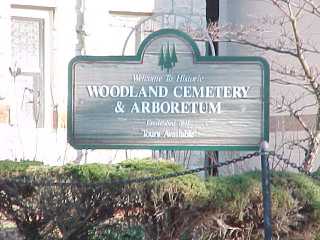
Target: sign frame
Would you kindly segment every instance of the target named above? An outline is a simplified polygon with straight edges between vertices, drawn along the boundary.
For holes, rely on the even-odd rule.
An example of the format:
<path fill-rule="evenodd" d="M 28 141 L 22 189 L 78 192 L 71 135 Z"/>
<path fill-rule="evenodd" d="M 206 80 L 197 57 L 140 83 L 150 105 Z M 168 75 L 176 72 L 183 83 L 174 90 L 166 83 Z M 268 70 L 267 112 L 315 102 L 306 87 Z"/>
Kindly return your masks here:
<path fill-rule="evenodd" d="M 97 62 L 126 62 L 143 63 L 144 51 L 150 42 L 156 38 L 163 35 L 174 35 L 186 41 L 191 47 L 193 52 L 194 64 L 210 62 L 219 63 L 231 62 L 251 63 L 260 64 L 262 68 L 262 120 L 262 136 L 261 141 L 269 141 L 269 105 L 270 83 L 270 68 L 268 63 L 264 58 L 255 56 L 201 56 L 198 46 L 188 34 L 175 29 L 162 29 L 149 35 L 141 44 L 136 55 L 128 56 L 76 56 L 69 62 L 68 69 L 68 98 L 67 121 L 67 140 L 75 149 L 138 149 L 171 150 L 197 150 L 232 151 L 258 151 L 260 147 L 260 143 L 253 145 L 195 145 L 183 145 L 185 146 L 177 145 L 168 146 L 156 145 L 114 144 L 88 144 L 76 143 L 74 135 L 74 126 L 73 122 L 74 118 L 74 103 L 73 99 L 74 95 L 74 73 L 73 69 L 75 64 L 79 62 L 88 62 L 92 63 Z"/>

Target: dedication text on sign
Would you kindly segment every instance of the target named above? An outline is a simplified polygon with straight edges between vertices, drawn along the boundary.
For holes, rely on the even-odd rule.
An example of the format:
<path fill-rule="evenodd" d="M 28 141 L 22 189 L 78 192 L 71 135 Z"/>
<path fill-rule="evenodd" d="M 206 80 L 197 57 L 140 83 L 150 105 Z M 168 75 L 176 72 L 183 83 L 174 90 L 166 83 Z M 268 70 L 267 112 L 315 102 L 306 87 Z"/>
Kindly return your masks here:
<path fill-rule="evenodd" d="M 68 120 L 68 141 L 77 148 L 160 148 L 181 149 L 186 148 L 226 150 L 257 150 L 261 140 L 268 140 L 269 72 L 268 64 L 264 59 L 256 57 L 201 57 L 196 45 L 189 36 L 176 30 L 164 29 L 152 34 L 142 43 L 136 56 L 112 56 L 106 57 L 80 56 L 73 59 L 69 65 L 69 97 Z"/>

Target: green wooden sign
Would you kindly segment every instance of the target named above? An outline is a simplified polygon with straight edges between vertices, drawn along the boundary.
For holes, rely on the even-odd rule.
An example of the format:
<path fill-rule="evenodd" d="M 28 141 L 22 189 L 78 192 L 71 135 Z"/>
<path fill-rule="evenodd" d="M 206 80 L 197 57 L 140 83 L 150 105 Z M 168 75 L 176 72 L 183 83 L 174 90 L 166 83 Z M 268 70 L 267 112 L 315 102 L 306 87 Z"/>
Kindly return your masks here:
<path fill-rule="evenodd" d="M 69 64 L 68 128 L 68 140 L 70 144 L 79 149 L 115 148 L 158 149 L 246 150 L 258 150 L 260 141 L 269 139 L 269 65 L 263 58 L 255 57 L 213 57 L 201 56 L 198 48 L 194 41 L 185 33 L 171 29 L 163 29 L 148 36 L 142 43 L 136 56 L 79 56 L 72 59 Z"/>

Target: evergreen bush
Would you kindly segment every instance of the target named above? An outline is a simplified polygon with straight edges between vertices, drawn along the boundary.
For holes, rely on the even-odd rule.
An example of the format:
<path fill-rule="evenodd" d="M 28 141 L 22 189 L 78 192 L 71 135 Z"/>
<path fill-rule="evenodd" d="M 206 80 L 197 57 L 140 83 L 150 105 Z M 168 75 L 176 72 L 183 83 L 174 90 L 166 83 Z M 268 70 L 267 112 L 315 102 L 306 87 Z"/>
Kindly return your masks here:
<path fill-rule="evenodd" d="M 106 184 L 107 182 L 150 176 L 157 176 L 184 170 L 181 166 L 168 162 L 144 160 L 133 160 L 114 165 L 94 164 L 51 167 L 35 162 L 22 162 L 0 161 L 0 214 L 13 221 L 22 235 L 27 239 L 35 240 L 40 239 L 89 239 L 93 240 L 108 239 L 139 239 L 143 238 L 147 240 L 164 239 L 263 239 L 263 214 L 260 172 L 250 172 L 235 176 L 213 177 L 205 180 L 194 174 L 158 181 L 151 181 L 127 185 L 115 184 Z M 275 172 L 272 175 L 272 213 L 274 234 L 281 239 L 316 239 L 320 230 L 320 183 L 310 177 L 295 173 Z"/>

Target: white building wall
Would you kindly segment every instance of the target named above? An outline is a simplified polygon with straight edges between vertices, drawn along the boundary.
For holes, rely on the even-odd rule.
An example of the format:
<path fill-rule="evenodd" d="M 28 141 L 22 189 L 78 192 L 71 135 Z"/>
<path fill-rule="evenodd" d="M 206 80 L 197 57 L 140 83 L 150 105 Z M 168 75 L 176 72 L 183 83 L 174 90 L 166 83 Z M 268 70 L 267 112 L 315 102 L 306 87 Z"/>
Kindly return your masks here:
<path fill-rule="evenodd" d="M 10 7 L 9 2 L 5 1 L 0 1 L 0 30 L 1 28 L 0 40 L 1 44 L 0 45 L 0 62 L 3 64 L 0 64 L 0 80 L 1 84 L 0 93 L 0 99 L 6 96 L 9 82 L 9 73 L 8 69 L 9 65 L 4 63 L 7 63 L 10 58 L 10 38 L 7 36 L 10 36 L 10 17 L 8 14 L 10 11 Z M 5 105 L 5 101 L 0 104 Z"/>
<path fill-rule="evenodd" d="M 51 164 L 63 164 L 74 160 L 92 162 L 96 161 L 105 162 L 114 162 L 129 158 L 144 157 L 151 156 L 151 151 L 127 151 L 117 150 L 75 151 L 66 141 L 66 122 L 68 71 L 67 67 L 70 60 L 75 54 L 77 41 L 76 26 L 77 21 L 76 0 L 0 0 L 0 27 L 1 31 L 0 40 L 0 93 L 0 117 L 3 112 L 3 106 L 8 107 L 12 112 L 14 107 L 11 101 L 10 84 L 12 85 L 12 78 L 9 73 L 8 69 L 11 64 L 11 16 L 21 12 L 23 16 L 32 17 L 46 16 L 45 27 L 45 102 L 45 124 L 43 128 L 36 128 L 34 124 L 29 125 L 21 118 L 19 128 L 14 122 L 10 125 L 5 121 L 0 122 L 0 160 L 7 159 L 34 159 Z M 187 19 L 191 19 L 191 24 L 205 26 L 205 0 L 141 0 L 137 1 L 127 0 L 108 1 L 86 0 L 84 10 L 85 51 L 87 55 L 121 55 L 125 41 L 132 28 L 140 21 L 153 13 L 174 13 L 183 17 L 176 19 L 176 27 L 184 28 Z M 138 42 L 144 39 L 140 39 L 134 34 L 129 40 L 126 50 L 126 54 L 135 54 Z M 156 26 L 155 30 L 160 27 L 173 27 L 163 19 L 162 23 Z M 55 124 L 54 117 L 58 118 L 57 128 L 52 128 Z M 55 107 L 58 111 L 58 115 L 55 114 Z"/>
<path fill-rule="evenodd" d="M 8 99 L 7 99 L 10 80 L 10 77 L 8 69 L 9 65 L 8 64 L 8 59 L 10 59 L 10 38 L 7 36 L 10 36 L 10 16 L 7 15 L 10 10 L 10 6 L 8 2 L 4 1 L 0 1 L 0 27 L 1 31 L 0 38 L 0 77 L 0 107 L 2 111 L 2 116 L 7 119 L 8 109 Z M 7 156 L 11 154 L 10 149 L 0 147 L 1 151 L 5 155 Z M 1 132 L 0 136 L 4 133 L 4 130 L 7 126 L 7 124 L 0 124 L 0 132 Z M 7 140 L 4 140 L 0 137 L 0 142 L 0 146 L 3 146 Z"/>
<path fill-rule="evenodd" d="M 4 99 L 0 100 L 0 106 L 7 106 L 10 110 L 9 116 L 10 121 L 1 121 L 0 126 L 0 159 L 15 159 L 19 160 L 26 159 L 34 159 L 46 162 L 54 162 L 60 164 L 73 158 L 72 150 L 66 155 L 66 138 L 65 129 L 56 130 L 52 128 L 53 124 L 53 105 L 56 104 L 60 106 L 66 105 L 67 83 L 67 71 L 66 67 L 70 58 L 74 56 L 74 44 L 75 40 L 74 25 L 74 1 L 51 1 L 6 0 L 0 2 L 0 25 L 1 33 L 0 37 L 1 45 L 0 55 L 1 61 L 0 87 L 1 91 L 1 95 Z M 11 19 L 14 15 L 15 17 L 36 18 L 40 18 L 44 20 L 44 42 L 43 51 L 45 52 L 43 61 L 45 66 L 44 77 L 44 93 L 45 97 L 44 118 L 44 127 L 36 128 L 34 122 L 29 122 L 19 112 L 22 104 L 16 100 L 17 93 L 21 99 L 20 93 L 15 92 L 16 85 L 20 84 L 28 77 L 22 76 L 18 76 L 15 83 L 8 69 L 14 65 L 11 58 Z"/>

